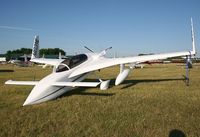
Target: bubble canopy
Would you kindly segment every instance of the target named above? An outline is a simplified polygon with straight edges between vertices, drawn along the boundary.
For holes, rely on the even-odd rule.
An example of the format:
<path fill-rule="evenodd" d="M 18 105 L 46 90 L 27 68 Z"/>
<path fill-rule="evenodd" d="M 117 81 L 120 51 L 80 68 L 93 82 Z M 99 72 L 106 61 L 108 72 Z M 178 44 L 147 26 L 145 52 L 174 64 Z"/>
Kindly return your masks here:
<path fill-rule="evenodd" d="M 66 71 L 75 67 L 86 61 L 88 59 L 87 55 L 83 54 L 81 54 L 71 57 L 68 58 L 61 62 L 57 68 L 56 69 L 56 73 Z"/>

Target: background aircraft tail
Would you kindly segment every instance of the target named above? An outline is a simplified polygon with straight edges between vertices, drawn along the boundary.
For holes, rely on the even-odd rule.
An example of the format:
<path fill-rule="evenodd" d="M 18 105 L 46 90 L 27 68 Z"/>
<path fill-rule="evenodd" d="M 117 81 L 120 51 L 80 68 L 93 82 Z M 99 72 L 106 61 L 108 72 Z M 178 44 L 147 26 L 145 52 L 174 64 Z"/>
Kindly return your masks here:
<path fill-rule="evenodd" d="M 28 61 L 27 56 L 28 55 L 24 54 L 24 62 L 27 63 Z"/>
<path fill-rule="evenodd" d="M 59 59 L 62 59 L 62 55 L 60 51 L 59 54 Z"/>
<path fill-rule="evenodd" d="M 35 58 L 39 58 L 39 36 L 35 36 L 33 46 L 32 52 L 31 59 Z"/>

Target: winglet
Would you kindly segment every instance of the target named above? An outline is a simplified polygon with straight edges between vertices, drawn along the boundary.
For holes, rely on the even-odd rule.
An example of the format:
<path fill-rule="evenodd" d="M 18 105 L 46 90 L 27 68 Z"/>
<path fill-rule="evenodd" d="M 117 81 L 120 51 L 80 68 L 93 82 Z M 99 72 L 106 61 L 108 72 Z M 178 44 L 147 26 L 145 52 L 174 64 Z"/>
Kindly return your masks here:
<path fill-rule="evenodd" d="M 195 38 L 194 34 L 193 21 L 191 17 L 191 28 L 192 42 L 192 49 L 191 53 L 195 55 L 196 54 L 195 43 Z"/>
<path fill-rule="evenodd" d="M 32 52 L 31 59 L 38 58 L 39 58 L 39 36 L 35 36 L 33 46 Z"/>

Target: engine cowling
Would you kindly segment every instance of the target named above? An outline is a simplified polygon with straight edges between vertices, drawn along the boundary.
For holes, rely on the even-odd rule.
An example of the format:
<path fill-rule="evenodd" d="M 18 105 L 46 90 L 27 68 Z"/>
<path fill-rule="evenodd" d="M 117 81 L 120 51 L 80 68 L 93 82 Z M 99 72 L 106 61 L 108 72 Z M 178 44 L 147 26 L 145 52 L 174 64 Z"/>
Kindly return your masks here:
<path fill-rule="evenodd" d="M 115 85 L 118 85 L 122 83 L 127 77 L 130 71 L 130 69 L 123 69 L 125 70 L 121 70 L 115 81 Z"/>

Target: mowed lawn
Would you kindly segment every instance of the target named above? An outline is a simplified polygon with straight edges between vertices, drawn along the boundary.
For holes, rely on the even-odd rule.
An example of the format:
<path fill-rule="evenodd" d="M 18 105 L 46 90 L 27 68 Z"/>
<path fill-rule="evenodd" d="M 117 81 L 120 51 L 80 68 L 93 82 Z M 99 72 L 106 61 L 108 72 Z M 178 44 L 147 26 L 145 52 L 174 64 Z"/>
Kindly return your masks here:
<path fill-rule="evenodd" d="M 184 135 L 188 137 L 200 137 L 200 64 L 196 64 L 190 71 L 190 85 L 186 86 L 183 75 L 185 75 L 185 66 L 174 64 L 167 64 L 159 65 L 155 64 L 153 65 L 147 65 L 142 69 L 134 69 L 124 83 L 118 86 L 114 86 L 114 81 L 119 71 L 119 67 L 108 68 L 95 73 L 103 79 L 111 79 L 111 84 L 109 89 L 105 91 L 100 91 L 99 88 L 78 88 L 55 100 L 35 105 L 22 107 L 22 105 L 29 94 L 33 86 L 20 86 L 4 85 L 4 82 L 9 79 L 20 80 L 38 80 L 52 71 L 50 68 L 44 69 L 40 67 L 20 67 L 5 65 L 0 65 L 0 137 L 15 137 L 19 136 L 44 137 L 50 136 L 59 137 L 65 136 L 88 137 L 138 137 L 173 137 L 176 135 Z M 92 81 L 96 81 L 95 75 L 91 75 L 87 80 Z"/>

